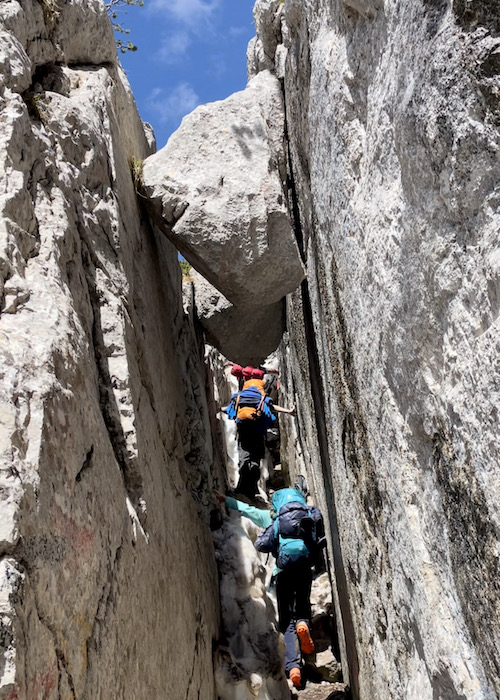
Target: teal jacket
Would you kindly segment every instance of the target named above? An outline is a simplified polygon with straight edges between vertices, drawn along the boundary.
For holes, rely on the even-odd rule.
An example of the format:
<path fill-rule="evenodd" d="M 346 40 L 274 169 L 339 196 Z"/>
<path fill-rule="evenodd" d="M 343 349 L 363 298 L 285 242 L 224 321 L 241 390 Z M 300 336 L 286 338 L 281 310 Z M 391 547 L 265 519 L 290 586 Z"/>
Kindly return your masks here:
<path fill-rule="evenodd" d="M 230 508 L 239 512 L 250 519 L 258 526 L 265 529 L 272 524 L 273 520 L 271 513 L 268 509 L 264 510 L 247 504 L 231 497 L 226 497 L 225 504 Z M 282 507 L 291 501 L 306 504 L 306 500 L 303 495 L 295 489 L 287 488 L 278 490 L 274 493 L 271 501 L 271 505 L 273 513 L 278 513 Z"/>
<path fill-rule="evenodd" d="M 243 516 L 247 517 L 259 527 L 265 529 L 272 524 L 273 520 L 269 511 L 258 508 L 237 500 L 231 497 L 226 497 L 225 502 L 226 506 L 241 513 Z M 273 576 L 276 576 L 280 571 L 275 565 L 273 571 Z"/>
<path fill-rule="evenodd" d="M 312 551 L 301 538 L 290 536 L 279 535 L 279 552 L 275 550 L 275 539 L 277 535 L 277 528 L 272 528 L 268 533 L 264 532 L 257 540 L 255 544 L 258 551 L 263 552 L 272 552 L 277 559 L 282 558 L 284 562 L 298 556 L 306 556 L 308 561 Z M 259 527 L 265 530 L 271 526 L 274 520 L 269 510 L 263 510 L 240 501 L 231 497 L 226 497 L 225 504 L 230 508 L 237 511 L 250 519 Z M 289 488 L 284 488 L 274 492 L 271 501 L 272 514 L 274 515 L 283 511 L 283 518 L 290 517 L 287 511 L 287 505 L 297 503 L 307 506 L 306 499 L 302 493 L 295 489 Z M 322 521 L 321 514 L 317 508 L 311 507 L 308 513 L 314 517 L 317 527 Z M 275 565 L 273 576 L 282 571 Z M 280 556 L 284 552 L 284 557 Z"/>
<path fill-rule="evenodd" d="M 237 500 L 231 497 L 227 497 L 225 503 L 228 507 L 239 512 L 246 517 L 247 517 L 258 526 L 265 529 L 274 522 L 268 509 L 264 510 Z"/>

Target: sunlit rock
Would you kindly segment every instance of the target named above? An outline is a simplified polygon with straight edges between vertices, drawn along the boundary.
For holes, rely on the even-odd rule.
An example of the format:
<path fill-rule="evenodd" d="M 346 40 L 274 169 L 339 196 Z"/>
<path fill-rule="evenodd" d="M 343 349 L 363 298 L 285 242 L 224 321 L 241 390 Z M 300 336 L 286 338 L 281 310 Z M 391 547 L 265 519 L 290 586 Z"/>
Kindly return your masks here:
<path fill-rule="evenodd" d="M 225 357 L 244 366 L 262 364 L 267 356 L 277 348 L 284 330 L 284 304 L 283 299 L 269 306 L 249 307 L 235 307 L 215 288 L 193 269 L 191 274 L 194 291 L 194 300 L 198 316 L 205 330 L 208 342 L 217 348 Z"/>
<path fill-rule="evenodd" d="M 177 252 L 164 236 L 155 237 L 140 211 L 129 162 L 151 154 L 151 147 L 124 75 L 117 65 L 113 33 L 102 2 L 27 2 L 0 2 L 0 117 L 0 660 L 0 698 L 130 698 L 187 698 L 191 682 L 207 700 L 214 698 L 212 640 L 218 636 L 218 588 L 213 546 L 209 528 L 212 494 L 208 484 L 221 466 L 211 431 L 203 359 L 192 325 L 183 313 Z"/>
<path fill-rule="evenodd" d="M 284 142 L 284 118 L 281 88 L 278 80 L 266 70 L 250 81 L 247 88 L 223 101 L 202 106 L 186 117 L 163 149 L 144 162 L 143 184 L 155 222 L 169 237 L 188 261 L 235 306 L 260 306 L 273 304 L 298 287 L 305 275 L 289 216 L 285 188 L 286 172 Z"/>
<path fill-rule="evenodd" d="M 499 524 L 500 520 L 499 364 L 500 258 L 498 245 L 500 164 L 498 31 L 500 26 L 498 2 L 405 0 L 325 2 L 285 0 L 283 13 L 287 28 L 282 33 L 287 51 L 284 83 L 290 151 L 308 266 L 307 294 L 294 293 L 287 301 L 286 369 L 280 380 L 296 397 L 301 438 L 299 453 L 292 432 L 284 460 L 291 470 L 309 468 L 329 524 L 344 675 L 357 698 L 431 700 L 438 697 L 491 700 L 500 696 Z M 294 430 L 287 422 L 281 432 Z"/>
<path fill-rule="evenodd" d="M 284 674 L 282 642 L 276 628 L 275 611 L 266 589 L 266 569 L 253 544 L 259 530 L 250 520 L 234 512 L 224 522 L 223 527 L 214 534 L 221 592 L 222 637 L 227 641 L 227 645 L 218 647 L 215 658 L 215 674 L 217 693 L 221 700 L 289 700 L 290 694 Z"/>

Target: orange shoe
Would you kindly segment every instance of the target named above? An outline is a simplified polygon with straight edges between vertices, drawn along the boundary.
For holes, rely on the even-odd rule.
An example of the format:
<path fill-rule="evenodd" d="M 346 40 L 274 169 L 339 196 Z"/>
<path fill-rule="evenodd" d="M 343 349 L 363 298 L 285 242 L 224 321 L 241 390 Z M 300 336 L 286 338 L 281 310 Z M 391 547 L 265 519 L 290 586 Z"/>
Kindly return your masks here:
<path fill-rule="evenodd" d="M 296 629 L 300 644 L 300 647 L 303 654 L 309 655 L 313 653 L 315 649 L 313 640 L 312 640 L 308 626 L 304 621 L 298 623 Z"/>
<path fill-rule="evenodd" d="M 295 667 L 289 671 L 289 677 L 294 687 L 299 688 L 301 688 L 302 683 L 301 678 L 301 671 L 299 668 Z"/>

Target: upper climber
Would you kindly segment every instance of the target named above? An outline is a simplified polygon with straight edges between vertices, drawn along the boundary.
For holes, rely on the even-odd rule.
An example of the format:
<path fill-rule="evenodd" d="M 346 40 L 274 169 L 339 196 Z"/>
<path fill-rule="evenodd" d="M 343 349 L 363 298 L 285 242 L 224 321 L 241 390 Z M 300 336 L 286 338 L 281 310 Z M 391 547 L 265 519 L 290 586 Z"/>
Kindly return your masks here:
<path fill-rule="evenodd" d="M 241 369 L 240 390 L 232 395 L 229 404 L 221 409 L 231 419 L 236 421 L 238 438 L 239 456 L 239 480 L 235 491 L 253 499 L 258 493 L 258 483 L 260 476 L 260 462 L 265 454 L 265 448 L 266 430 L 274 424 L 276 420 L 275 411 L 294 416 L 295 406 L 287 409 L 273 403 L 270 397 L 266 395 L 264 378 L 265 370 L 260 368 L 247 367 L 243 369 L 233 364 L 232 372 L 236 377 Z"/>

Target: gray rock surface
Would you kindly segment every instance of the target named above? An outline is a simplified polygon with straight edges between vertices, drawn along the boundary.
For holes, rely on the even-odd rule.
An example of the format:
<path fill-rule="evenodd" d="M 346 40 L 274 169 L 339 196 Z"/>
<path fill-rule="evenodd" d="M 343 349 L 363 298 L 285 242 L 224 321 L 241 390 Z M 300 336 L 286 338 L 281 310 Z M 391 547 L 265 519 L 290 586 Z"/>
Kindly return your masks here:
<path fill-rule="evenodd" d="M 116 63 L 113 35 L 101 2 L 61 2 L 56 14 L 44 17 L 42 2 L 3 2 L 0 7 L 0 62 L 4 70 L 0 85 L 0 535 L 0 697 L 11 700 L 89 698 L 177 698 L 214 697 L 212 642 L 218 636 L 219 606 L 217 573 L 209 522 L 212 505 L 211 484 L 221 470 L 208 407 L 203 350 L 188 315 L 183 312 L 177 252 L 164 236 L 155 236 L 138 206 L 128 160 L 147 157 L 151 150 L 123 73 Z"/>
<path fill-rule="evenodd" d="M 105 5 L 99 0 L 69 0 L 63 3 L 59 0 L 6 0 L 2 5 L 1 21 L 3 29 L 16 38 L 23 47 L 31 62 L 33 72 L 37 66 L 55 63 L 100 65 L 106 63 L 117 64 L 117 59 L 113 31 L 106 12 Z"/>
<path fill-rule="evenodd" d="M 205 331 L 207 341 L 215 347 L 227 358 L 244 366 L 249 365 L 258 366 L 277 348 L 281 340 L 284 328 L 284 300 L 268 306 L 243 308 L 234 306 L 215 288 L 198 273 L 192 269 L 191 278 L 195 291 L 195 303 L 198 317 Z"/>
<path fill-rule="evenodd" d="M 248 519 L 233 511 L 225 519 L 222 527 L 214 535 L 220 579 L 222 634 L 227 643 L 218 647 L 215 656 L 215 675 L 217 695 L 221 700 L 289 700 L 290 694 L 284 672 L 282 640 L 277 630 L 274 609 L 266 588 L 266 568 L 264 564 L 266 557 L 258 554 L 253 545 L 260 530 Z"/>
<path fill-rule="evenodd" d="M 219 634 L 218 576 L 209 524 L 214 518 L 212 487 L 225 484 L 215 402 L 191 299 L 183 309 L 176 246 L 236 309 L 256 308 L 267 318 L 289 292 L 281 385 L 297 398 L 298 421 L 283 424 L 282 474 L 306 472 L 326 520 L 336 586 L 334 599 L 344 675 L 356 700 L 495 700 L 500 696 L 499 443 L 500 254 L 498 245 L 499 121 L 499 11 L 494 1 L 362 0 L 259 0 L 254 11 L 258 35 L 249 50 L 248 90 L 191 114 L 159 155 L 151 156 L 154 140 L 135 110 L 130 90 L 116 61 L 111 28 L 101 1 L 7 0 L 0 5 L 0 533 L 0 697 L 9 700 L 95 698 L 175 698 L 221 698 L 278 698 L 287 694 L 259 564 L 246 533 L 224 526 L 215 537 L 223 588 L 222 619 L 226 644 L 217 646 L 215 674 L 211 650 Z M 152 227 L 134 192 L 129 160 L 146 158 L 143 184 L 151 199 Z M 203 312 L 207 325 L 223 306 L 217 335 L 224 339 L 225 323 L 238 325 L 220 296 Z M 309 279 L 294 291 L 305 275 L 288 212 L 287 175 L 293 184 L 295 226 Z M 278 77 L 284 80 L 291 161 L 287 171 L 282 93 Z"/>
<path fill-rule="evenodd" d="M 250 41 L 247 52 L 248 75 L 250 80 L 261 71 L 268 70 L 274 72 L 275 68 L 275 56 L 278 46 L 282 44 L 281 31 L 281 21 L 283 5 L 279 0 L 266 0 L 255 5 L 254 14 L 254 19 L 256 28 L 257 36 Z"/>
<path fill-rule="evenodd" d="M 289 299 L 287 314 L 288 337 L 284 347 L 288 375 L 282 383 L 296 392 L 303 454 L 296 455 L 291 434 L 282 464 L 292 475 L 305 467 L 328 519 L 337 583 L 337 613 L 343 646 L 343 665 L 356 698 L 495 700 L 500 695 L 499 542 L 499 319 L 500 280 L 498 186 L 500 181 L 498 115 L 499 73 L 498 54 L 498 3 L 462 2 L 386 1 L 369 14 L 369 3 L 355 2 L 360 13 L 340 2 L 286 0 L 284 6 L 285 94 L 292 163 L 309 283 Z M 266 56 L 275 44 L 261 35 Z"/>
<path fill-rule="evenodd" d="M 296 288 L 305 275 L 288 213 L 284 184 L 286 177 L 283 106 L 279 81 L 268 72 L 263 72 L 250 81 L 247 88 L 223 101 L 199 107 L 187 117 L 162 150 L 145 160 L 143 182 L 145 192 L 149 198 L 153 218 L 160 229 L 166 232 L 187 260 L 235 306 L 268 306 L 278 301 Z"/>
<path fill-rule="evenodd" d="M 342 0 L 343 4 L 348 8 L 352 9 L 359 13 L 362 17 L 369 18 L 373 19 L 376 15 L 378 10 L 383 9 L 383 0 Z"/>

